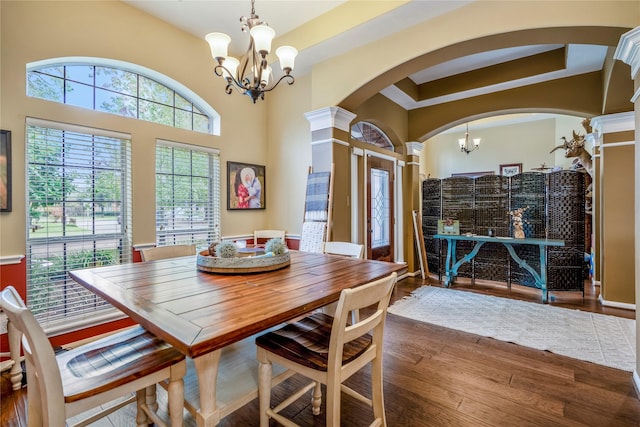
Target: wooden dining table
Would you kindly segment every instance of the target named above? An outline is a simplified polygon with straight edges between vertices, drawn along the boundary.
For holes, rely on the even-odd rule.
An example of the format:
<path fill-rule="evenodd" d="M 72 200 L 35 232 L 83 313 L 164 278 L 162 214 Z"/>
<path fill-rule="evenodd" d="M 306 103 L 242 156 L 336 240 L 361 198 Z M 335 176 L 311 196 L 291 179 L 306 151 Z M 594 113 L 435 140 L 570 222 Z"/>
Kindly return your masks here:
<path fill-rule="evenodd" d="M 331 255 L 290 251 L 290 266 L 270 272 L 236 274 L 220 274 L 201 271 L 197 268 L 196 256 L 190 256 L 138 263 L 99 267 L 73 271 L 69 274 L 77 282 L 102 297 L 152 333 L 166 341 L 192 359 L 195 371 L 194 380 L 185 380 L 185 407 L 194 414 L 198 427 L 216 426 L 222 418 L 257 397 L 257 364 L 254 341 L 256 335 L 338 300 L 342 289 L 356 287 L 406 268 L 404 264 L 349 258 Z M 274 366 L 275 383 L 283 380 L 289 375 Z"/>

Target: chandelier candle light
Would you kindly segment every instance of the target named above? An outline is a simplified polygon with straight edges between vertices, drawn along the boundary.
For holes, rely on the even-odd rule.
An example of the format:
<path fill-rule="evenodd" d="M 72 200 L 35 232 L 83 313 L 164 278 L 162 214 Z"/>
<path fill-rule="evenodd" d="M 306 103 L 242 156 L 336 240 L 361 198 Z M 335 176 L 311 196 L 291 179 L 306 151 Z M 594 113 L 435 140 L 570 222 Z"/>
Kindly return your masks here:
<path fill-rule="evenodd" d="M 465 138 L 461 138 L 458 140 L 461 151 L 462 152 L 466 153 L 467 155 L 471 152 L 477 150 L 475 149 L 479 149 L 481 139 L 479 138 L 473 138 L 473 148 L 469 148 L 469 139 L 468 124 L 467 122 L 466 127 Z"/>
<path fill-rule="evenodd" d="M 264 93 L 273 90 L 285 78 L 290 86 L 295 80 L 291 73 L 294 67 L 294 61 L 298 51 L 292 46 L 280 46 L 275 52 L 279 59 L 280 65 L 285 74 L 273 83 L 272 69 L 267 62 L 267 56 L 271 50 L 271 43 L 275 36 L 275 31 L 264 21 L 260 20 L 259 16 L 255 14 L 254 0 L 251 0 L 251 17 L 241 16 L 242 32 L 250 32 L 250 41 L 247 51 L 240 61 L 233 57 L 228 56 L 228 46 L 232 38 L 225 34 L 216 32 L 207 34 L 205 38 L 210 46 L 212 56 L 217 63 L 214 69 L 215 74 L 226 79 L 227 85 L 225 90 L 227 94 L 231 94 L 234 89 L 250 97 L 255 104 L 258 99 L 264 100 Z"/>

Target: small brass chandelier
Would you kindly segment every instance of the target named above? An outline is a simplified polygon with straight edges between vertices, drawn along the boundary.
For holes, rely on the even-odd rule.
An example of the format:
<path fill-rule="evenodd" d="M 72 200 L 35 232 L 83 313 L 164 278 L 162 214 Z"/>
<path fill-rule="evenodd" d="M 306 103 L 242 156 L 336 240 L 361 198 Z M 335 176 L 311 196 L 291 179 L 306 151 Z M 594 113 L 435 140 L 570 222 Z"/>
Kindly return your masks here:
<path fill-rule="evenodd" d="M 271 50 L 271 43 L 276 33 L 266 22 L 259 19 L 255 12 L 254 4 L 255 0 L 251 0 L 251 13 L 249 17 L 244 16 L 240 18 L 243 32 L 249 32 L 250 38 L 248 49 L 240 61 L 233 57 L 228 56 L 228 46 L 231 40 L 227 34 L 214 32 L 207 34 L 205 38 L 210 46 L 212 56 L 217 63 L 214 69 L 215 74 L 226 79 L 227 83 L 225 93 L 230 94 L 235 90 L 250 97 L 255 104 L 258 99 L 264 100 L 264 93 L 273 90 L 285 78 L 290 86 L 295 80 L 291 73 L 294 67 L 295 58 L 298 52 L 293 46 L 280 46 L 276 51 L 284 75 L 273 83 L 272 69 L 267 62 L 267 56 Z"/>
<path fill-rule="evenodd" d="M 473 138 L 473 148 L 470 148 L 469 139 L 468 124 L 467 122 L 466 127 L 465 137 L 458 140 L 461 151 L 468 155 L 470 152 L 474 151 L 479 148 L 481 139 L 479 138 Z"/>

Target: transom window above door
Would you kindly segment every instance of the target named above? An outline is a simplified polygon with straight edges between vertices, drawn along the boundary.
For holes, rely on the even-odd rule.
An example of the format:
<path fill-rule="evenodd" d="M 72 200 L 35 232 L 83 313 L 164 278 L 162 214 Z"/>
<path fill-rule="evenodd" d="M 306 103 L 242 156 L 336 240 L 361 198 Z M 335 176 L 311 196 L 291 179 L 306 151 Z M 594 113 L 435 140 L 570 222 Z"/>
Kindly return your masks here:
<path fill-rule="evenodd" d="M 380 148 L 386 149 L 394 152 L 394 146 L 389 137 L 379 128 L 370 122 L 360 121 L 351 126 L 351 138 L 355 139 L 359 141 L 374 145 Z"/>

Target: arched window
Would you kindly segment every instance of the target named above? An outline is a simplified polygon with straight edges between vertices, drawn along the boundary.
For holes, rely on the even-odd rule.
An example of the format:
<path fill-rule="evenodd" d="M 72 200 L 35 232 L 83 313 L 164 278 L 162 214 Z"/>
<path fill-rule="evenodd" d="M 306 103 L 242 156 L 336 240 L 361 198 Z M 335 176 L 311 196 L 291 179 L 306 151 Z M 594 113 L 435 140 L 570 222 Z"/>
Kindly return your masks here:
<path fill-rule="evenodd" d="M 371 123 L 363 121 L 360 121 L 351 126 L 351 138 L 367 143 L 372 144 L 378 147 L 392 151 L 394 151 L 394 146 L 386 134 L 376 126 Z"/>
<path fill-rule="evenodd" d="M 124 62 L 99 58 L 57 58 L 27 64 L 27 95 L 56 102 L 138 119 L 194 131 L 219 135 L 219 115 L 203 100 L 193 92 L 174 80 L 157 72 L 137 65 Z"/>

